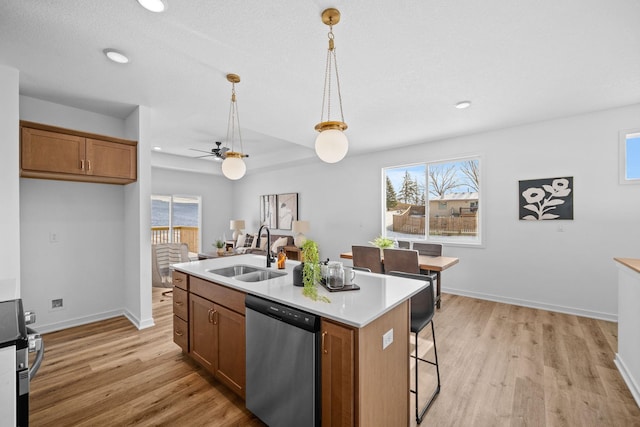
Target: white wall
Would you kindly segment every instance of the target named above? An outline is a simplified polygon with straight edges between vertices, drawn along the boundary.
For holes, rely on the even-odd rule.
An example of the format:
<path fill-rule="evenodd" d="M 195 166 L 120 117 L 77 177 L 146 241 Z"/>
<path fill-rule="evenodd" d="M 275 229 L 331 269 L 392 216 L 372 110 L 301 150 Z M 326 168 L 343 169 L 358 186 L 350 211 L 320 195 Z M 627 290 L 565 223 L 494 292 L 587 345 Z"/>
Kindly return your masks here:
<path fill-rule="evenodd" d="M 349 155 L 342 162 L 332 165 L 317 162 L 283 170 L 249 174 L 237 183 L 236 193 L 243 196 L 237 198 L 234 213 L 248 221 L 248 227 L 258 228 L 258 195 L 299 192 L 299 219 L 310 220 L 311 229 L 307 236 L 318 241 L 322 257 L 338 258 L 340 252 L 349 250 L 352 244 L 365 244 L 381 232 L 381 168 L 415 162 L 441 160 L 469 154 L 482 154 L 483 179 L 481 200 L 484 216 L 484 244 L 482 248 L 446 246 L 443 254 L 460 258 L 460 263 L 443 274 L 443 289 L 449 292 L 613 320 L 617 315 L 615 256 L 640 257 L 640 225 L 640 199 L 637 186 L 618 184 L 618 130 L 638 127 L 640 120 L 640 104 L 595 113 L 358 156 Z M 574 176 L 574 220 L 536 222 L 518 221 L 518 180 Z"/>
<path fill-rule="evenodd" d="M 0 245 L 0 301 L 19 298 L 21 293 L 20 256 L 20 249 L 19 186 L 19 147 L 17 143 L 19 136 L 19 73 L 16 69 L 0 66 L 0 193 L 3 203 L 3 207 L 0 211 L 0 234 L 2 238 L 2 245 Z"/>
<path fill-rule="evenodd" d="M 215 251 L 213 243 L 224 235 L 230 240 L 232 232 L 229 228 L 229 220 L 234 218 L 232 214 L 234 191 L 232 182 L 222 176 L 152 167 L 151 194 L 201 196 L 201 211 L 202 241 L 201 248 L 203 252 Z"/>
<path fill-rule="evenodd" d="M 124 186 L 21 178 L 20 183 L 20 226 L 22 293 L 25 307 L 37 313 L 37 330 L 45 332 L 122 314 L 125 309 L 124 272 L 125 208 Z M 20 96 L 20 119 L 78 130 L 124 138 L 126 137 L 124 123 L 119 119 L 27 97 Z M 51 310 L 51 299 L 63 298 L 63 309 Z M 50 232 L 58 233 L 59 243 L 49 243 Z M 133 308 L 133 312 L 140 313 L 140 308 Z"/>

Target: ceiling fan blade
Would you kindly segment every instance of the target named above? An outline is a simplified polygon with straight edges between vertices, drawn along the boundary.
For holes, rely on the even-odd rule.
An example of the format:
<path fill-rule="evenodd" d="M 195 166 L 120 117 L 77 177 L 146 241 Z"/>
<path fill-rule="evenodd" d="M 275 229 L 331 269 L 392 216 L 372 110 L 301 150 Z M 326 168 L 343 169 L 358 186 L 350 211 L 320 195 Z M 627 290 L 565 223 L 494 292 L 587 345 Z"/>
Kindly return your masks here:
<path fill-rule="evenodd" d="M 196 151 L 200 152 L 207 153 L 210 155 L 213 155 L 211 151 L 212 150 L 207 151 L 198 149 L 189 148 L 189 150 Z"/>
<path fill-rule="evenodd" d="M 198 158 L 213 157 L 218 157 L 213 154 L 207 154 L 209 155 L 205 155 L 193 157 L 194 158 Z"/>

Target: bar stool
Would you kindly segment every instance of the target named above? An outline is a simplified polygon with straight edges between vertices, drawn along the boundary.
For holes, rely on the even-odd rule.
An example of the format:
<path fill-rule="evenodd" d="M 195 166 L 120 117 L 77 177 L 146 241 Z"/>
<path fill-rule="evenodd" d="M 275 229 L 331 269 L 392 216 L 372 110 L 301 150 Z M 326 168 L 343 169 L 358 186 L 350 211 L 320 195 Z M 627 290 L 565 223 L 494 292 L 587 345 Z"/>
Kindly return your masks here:
<path fill-rule="evenodd" d="M 415 396 L 416 420 L 419 425 L 421 423 L 427 411 L 439 393 L 441 386 L 434 325 L 433 318 L 435 311 L 433 285 L 435 278 L 435 274 L 428 275 L 407 273 L 398 271 L 392 271 L 387 273 L 388 275 L 420 280 L 428 282 L 428 286 L 417 294 L 411 298 L 411 331 L 415 336 L 415 353 L 409 356 L 415 360 L 415 390 L 410 390 Z M 421 410 L 419 407 L 419 383 L 418 381 L 419 361 L 427 363 L 436 367 L 437 379 L 437 386 L 432 394 Z M 418 356 L 418 335 L 430 322 L 431 328 L 435 361 L 429 361 Z"/>

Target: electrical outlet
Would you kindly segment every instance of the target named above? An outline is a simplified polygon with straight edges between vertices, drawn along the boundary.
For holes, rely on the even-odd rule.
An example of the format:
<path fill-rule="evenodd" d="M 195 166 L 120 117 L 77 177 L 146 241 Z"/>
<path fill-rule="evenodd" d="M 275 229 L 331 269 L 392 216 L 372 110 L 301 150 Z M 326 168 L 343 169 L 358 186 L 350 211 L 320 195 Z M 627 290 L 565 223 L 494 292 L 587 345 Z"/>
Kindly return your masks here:
<path fill-rule="evenodd" d="M 59 299 L 55 299 L 51 300 L 51 308 L 54 309 L 59 309 L 63 308 L 63 299 L 61 298 Z"/>
<path fill-rule="evenodd" d="M 382 344 L 383 350 L 387 348 L 393 341 L 393 329 L 388 330 L 383 336 Z"/>
<path fill-rule="evenodd" d="M 53 231 L 49 233 L 49 239 L 50 243 L 59 243 L 59 235 L 57 232 L 53 232 Z"/>

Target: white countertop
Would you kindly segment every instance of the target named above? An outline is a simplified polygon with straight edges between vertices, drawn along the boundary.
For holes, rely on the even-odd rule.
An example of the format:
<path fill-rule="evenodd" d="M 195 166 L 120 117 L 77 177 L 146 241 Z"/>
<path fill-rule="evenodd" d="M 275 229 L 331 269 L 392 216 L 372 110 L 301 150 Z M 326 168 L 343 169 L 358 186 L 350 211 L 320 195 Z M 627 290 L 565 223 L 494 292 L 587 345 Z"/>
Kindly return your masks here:
<path fill-rule="evenodd" d="M 259 282 L 245 282 L 208 272 L 208 270 L 242 264 L 266 268 L 266 259 L 264 255 L 238 255 L 172 265 L 174 269 L 203 279 L 221 284 L 237 290 L 259 296 L 333 320 L 356 327 L 361 328 L 426 287 L 428 283 L 416 280 L 357 271 L 354 282 L 362 289 L 353 291 L 331 292 L 318 285 L 318 293 L 330 299 L 330 303 L 312 300 L 302 294 L 302 287 L 293 286 L 293 268 L 300 263 L 293 261 L 287 261 L 285 270 L 288 274 L 284 276 Z M 275 261 L 270 269 L 277 270 Z"/>

